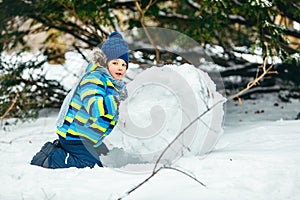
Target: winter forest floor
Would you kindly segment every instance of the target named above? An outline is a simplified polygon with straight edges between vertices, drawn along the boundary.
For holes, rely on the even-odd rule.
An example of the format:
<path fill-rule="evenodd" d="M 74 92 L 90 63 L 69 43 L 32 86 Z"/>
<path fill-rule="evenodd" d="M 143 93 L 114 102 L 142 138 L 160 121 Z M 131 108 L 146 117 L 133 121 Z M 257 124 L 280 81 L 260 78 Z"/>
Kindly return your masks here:
<path fill-rule="evenodd" d="M 224 127 L 224 132 L 214 150 L 203 158 L 192 156 L 182 158 L 174 165 L 191 173 L 199 180 L 207 185 L 207 188 L 202 186 L 186 176 L 175 171 L 165 170 L 160 171 L 156 176 L 136 191 L 125 198 L 137 200 L 168 199 L 177 200 L 188 199 L 225 200 L 242 199 L 265 200 L 300 199 L 300 121 L 295 119 L 300 110 L 300 100 L 294 100 L 289 103 L 283 103 L 279 101 L 276 94 L 269 94 L 256 100 L 244 100 L 242 105 L 233 101 L 227 103 Z M 51 170 L 29 165 L 32 157 L 46 141 L 53 140 L 57 137 L 54 133 L 57 112 L 51 112 L 45 111 L 43 115 L 35 121 L 8 126 L 0 131 L 0 179 L 2 183 L 0 194 L 0 200 L 35 199 L 39 200 L 86 199 L 117 199 L 130 189 L 145 179 L 150 174 L 144 173 L 131 173 L 116 169 L 109 168 L 79 169 L 72 168 L 68 169 Z M 140 165 L 136 167 L 142 168 L 147 166 Z"/>

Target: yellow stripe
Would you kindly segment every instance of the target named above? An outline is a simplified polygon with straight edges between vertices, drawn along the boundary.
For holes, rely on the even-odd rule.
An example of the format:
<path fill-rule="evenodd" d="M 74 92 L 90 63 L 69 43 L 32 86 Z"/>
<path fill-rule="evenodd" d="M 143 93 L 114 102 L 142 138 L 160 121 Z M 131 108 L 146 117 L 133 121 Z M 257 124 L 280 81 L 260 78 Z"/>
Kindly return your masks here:
<path fill-rule="evenodd" d="M 105 132 L 107 129 L 100 126 L 94 123 L 89 127 L 99 129 L 100 131 Z"/>
<path fill-rule="evenodd" d="M 93 97 L 89 99 L 87 106 L 87 111 L 91 110 L 90 109 L 90 107 L 92 104 L 96 99 L 97 98 Z"/>
<path fill-rule="evenodd" d="M 111 86 L 112 87 L 118 92 L 121 91 L 117 88 L 116 88 L 110 80 L 107 80 L 107 86 Z"/>
<path fill-rule="evenodd" d="M 78 110 L 80 110 L 81 106 L 72 101 L 70 104 L 70 105 Z"/>
<path fill-rule="evenodd" d="M 90 95 L 94 95 L 98 93 L 97 90 L 89 90 L 87 91 L 82 94 L 82 95 L 83 100 L 86 96 Z"/>
<path fill-rule="evenodd" d="M 65 138 L 66 138 L 66 133 L 63 132 L 57 129 L 56 132 L 56 133 Z"/>
<path fill-rule="evenodd" d="M 80 86 L 85 85 L 83 84 L 90 83 L 104 85 L 102 81 L 98 79 L 94 78 L 92 79 L 85 79 L 80 82 Z"/>
<path fill-rule="evenodd" d="M 98 108 L 100 112 L 100 116 L 103 116 L 105 112 L 104 110 L 103 103 L 104 105 L 103 100 L 103 98 L 98 98 Z"/>
<path fill-rule="evenodd" d="M 114 100 L 112 100 L 115 111 L 116 110 L 118 109 L 118 106 L 115 100 L 115 98 L 111 98 Z"/>
<path fill-rule="evenodd" d="M 114 87 L 113 83 L 109 80 L 107 80 L 107 86 L 109 86 Z"/>
<path fill-rule="evenodd" d="M 68 116 L 66 116 L 65 120 L 71 123 L 73 120 L 74 119 Z"/>
<path fill-rule="evenodd" d="M 68 132 L 70 134 L 83 137 L 88 139 L 95 143 L 99 142 L 98 141 L 91 138 L 86 135 L 75 131 L 71 129 L 69 129 Z"/>
<path fill-rule="evenodd" d="M 94 71 L 98 66 L 95 64 L 94 63 L 90 69 L 90 71 Z"/>
<path fill-rule="evenodd" d="M 116 121 L 112 121 L 111 120 L 110 125 L 114 125 L 115 126 L 116 125 Z"/>
<path fill-rule="evenodd" d="M 78 115 L 76 115 L 75 118 L 82 123 L 86 124 L 85 123 L 89 120 L 87 119 L 86 119 Z"/>
<path fill-rule="evenodd" d="M 107 114 L 103 116 L 111 120 L 115 117 L 109 114 Z"/>
<path fill-rule="evenodd" d="M 90 117 L 89 119 L 93 121 L 94 122 L 98 119 L 96 118 Z"/>

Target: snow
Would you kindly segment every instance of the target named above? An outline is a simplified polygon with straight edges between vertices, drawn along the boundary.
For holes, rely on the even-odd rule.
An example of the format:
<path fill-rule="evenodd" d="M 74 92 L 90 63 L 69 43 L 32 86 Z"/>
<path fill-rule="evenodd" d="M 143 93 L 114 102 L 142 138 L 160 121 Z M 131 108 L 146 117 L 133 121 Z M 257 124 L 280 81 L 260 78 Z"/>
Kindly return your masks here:
<path fill-rule="evenodd" d="M 65 57 L 66 61 L 64 65 L 51 65 L 47 63 L 46 62 L 43 66 L 43 72 L 46 76 L 45 77 L 46 79 L 51 80 L 55 79 L 61 83 L 68 90 L 69 90 L 76 84 L 78 80 L 84 72 L 87 65 L 87 63 L 77 52 L 77 54 L 73 52 L 66 52 Z"/>
<path fill-rule="evenodd" d="M 162 198 L 183 199 L 244 199 L 256 199 L 260 200 L 271 199 L 300 199 L 300 140 L 299 133 L 300 125 L 299 121 L 286 118 L 282 118 L 285 112 L 292 114 L 295 108 L 299 108 L 299 101 L 284 104 L 284 109 L 271 110 L 276 107 L 272 103 L 277 101 L 276 97 L 268 95 L 268 101 L 263 99 L 254 101 L 248 100 L 239 105 L 234 102 L 228 102 L 223 134 L 213 151 L 205 156 L 187 156 L 178 160 L 174 165 L 191 173 L 202 182 L 206 184 L 207 188 L 202 186 L 191 179 L 177 172 L 169 170 L 162 170 L 155 177 L 125 199 L 158 199 Z M 28 199 L 116 199 L 121 196 L 127 191 L 145 179 L 149 174 L 145 172 L 141 173 L 115 168 L 74 169 L 76 168 L 53 170 L 40 168 L 29 164 L 32 157 L 41 147 L 44 142 L 56 139 L 54 131 L 57 112 L 44 112 L 48 115 L 41 117 L 35 121 L 11 126 L 9 131 L 1 131 L 0 146 L 1 155 L 0 178 L 3 183 L 0 192 L 0 199 L 7 200 Z M 255 114 L 255 109 L 265 109 L 265 113 Z M 150 167 L 145 164 L 141 164 L 134 167 L 139 168 Z"/>
<path fill-rule="evenodd" d="M 244 100 L 241 104 L 231 101 L 226 104 L 224 123 L 224 131 L 214 149 L 209 154 L 188 154 L 173 162 L 172 166 L 183 170 L 191 174 L 204 183 L 207 187 L 202 186 L 193 180 L 176 171 L 165 169 L 161 171 L 144 185 L 124 199 L 144 200 L 153 199 L 187 199 L 230 200 L 235 199 L 278 200 L 287 199 L 296 200 L 300 198 L 300 120 L 294 120 L 299 112 L 300 102 L 297 98 L 290 102 L 281 102 L 275 94 L 269 94 L 257 100 Z M 73 168 L 52 170 L 30 165 L 29 163 L 33 156 L 46 141 L 51 141 L 57 138 L 54 132 L 58 110 L 43 110 L 42 114 L 37 120 L 3 127 L 0 132 L 0 179 L 3 183 L 0 189 L 0 200 L 35 199 L 57 199 L 61 200 L 70 199 L 117 199 L 149 176 L 149 172 L 153 167 L 153 163 L 132 163 L 126 166 L 122 165 L 113 167 L 77 169 Z M 140 90 L 145 96 L 145 101 L 151 100 L 151 91 L 165 94 L 160 100 L 165 103 L 165 98 L 171 101 L 170 106 L 178 100 L 169 98 L 174 90 L 162 91 L 162 87 L 153 87 L 148 95 L 145 90 Z M 117 145 L 126 145 L 131 148 L 130 142 L 124 143 L 113 143 L 113 134 L 107 137 L 111 149 Z M 148 104 L 144 104 L 138 111 L 142 112 L 148 109 L 146 117 L 150 118 Z M 194 73 L 186 76 L 194 84 L 197 77 Z M 128 71 L 137 80 L 139 75 L 134 73 L 136 66 Z M 141 126 L 147 126 L 152 121 L 141 121 Z M 48 72 L 54 69 L 48 68 Z M 198 84 L 193 87 L 200 87 Z"/>

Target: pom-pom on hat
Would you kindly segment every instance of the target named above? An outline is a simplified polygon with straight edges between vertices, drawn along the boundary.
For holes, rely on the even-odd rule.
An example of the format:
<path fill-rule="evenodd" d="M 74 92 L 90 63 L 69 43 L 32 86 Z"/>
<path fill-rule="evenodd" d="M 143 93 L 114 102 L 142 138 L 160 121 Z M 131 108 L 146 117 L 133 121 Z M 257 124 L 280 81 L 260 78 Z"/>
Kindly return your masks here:
<path fill-rule="evenodd" d="M 128 50 L 128 46 L 127 44 L 122 37 L 120 33 L 116 32 L 112 32 L 108 37 L 108 38 L 103 44 L 101 48 L 104 54 L 106 55 L 107 61 L 108 62 L 114 59 L 123 59 L 126 63 L 128 69 L 129 55 Z"/>

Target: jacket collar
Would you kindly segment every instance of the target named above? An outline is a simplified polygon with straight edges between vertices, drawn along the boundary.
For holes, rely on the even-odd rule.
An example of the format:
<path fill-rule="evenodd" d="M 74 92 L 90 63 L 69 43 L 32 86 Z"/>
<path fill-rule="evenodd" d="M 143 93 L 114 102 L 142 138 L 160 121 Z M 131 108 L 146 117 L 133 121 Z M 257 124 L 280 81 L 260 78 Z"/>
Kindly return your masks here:
<path fill-rule="evenodd" d="M 100 66 L 97 65 L 92 62 L 90 63 L 89 64 L 86 69 L 86 73 L 92 72 L 93 71 L 97 71 L 104 75 L 105 77 L 109 79 L 118 90 L 122 90 L 124 88 L 125 84 L 125 82 L 121 80 L 117 80 L 112 77 L 107 68 Z"/>

